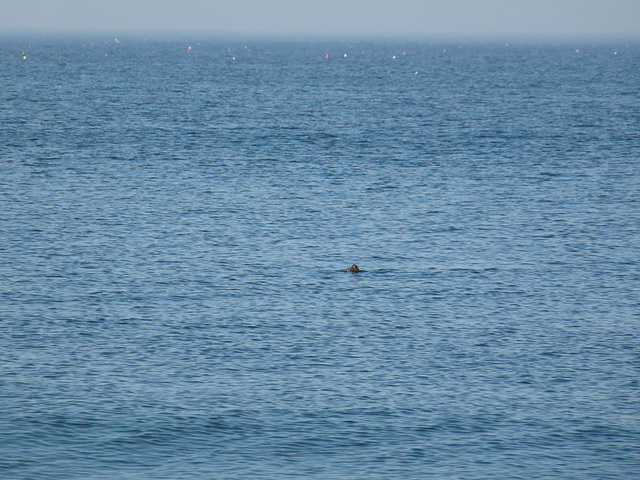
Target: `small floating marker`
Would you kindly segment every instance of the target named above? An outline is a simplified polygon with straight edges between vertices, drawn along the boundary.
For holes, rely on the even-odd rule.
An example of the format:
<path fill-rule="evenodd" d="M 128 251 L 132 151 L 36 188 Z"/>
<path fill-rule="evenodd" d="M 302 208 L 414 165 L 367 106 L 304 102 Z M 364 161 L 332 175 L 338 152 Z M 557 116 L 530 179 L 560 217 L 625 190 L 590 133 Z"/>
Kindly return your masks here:
<path fill-rule="evenodd" d="M 345 52 L 344 57 L 345 58 L 347 58 L 347 54 Z"/>
<path fill-rule="evenodd" d="M 403 56 L 406 56 L 406 52 L 403 52 Z"/>
<path fill-rule="evenodd" d="M 614 55 L 617 55 L 618 54 L 617 50 L 615 53 L 614 51 Z"/>
<path fill-rule="evenodd" d="M 416 70 L 415 75 L 418 75 L 419 72 L 417 71 Z"/>
<path fill-rule="evenodd" d="M 108 55 L 106 52 L 104 56 L 107 57 Z"/>
<path fill-rule="evenodd" d="M 329 59 L 329 55 L 327 54 L 326 53 L 325 59 Z"/>
<path fill-rule="evenodd" d="M 391 58 L 394 60 L 396 60 L 396 56 L 395 55 Z"/>
<path fill-rule="evenodd" d="M 579 53 L 579 49 L 576 49 L 576 53 Z"/>
<path fill-rule="evenodd" d="M 235 55 L 232 59 L 234 62 L 236 59 Z"/>
<path fill-rule="evenodd" d="M 27 58 L 27 56 L 25 55 L 23 55 L 23 60 L 26 60 Z"/>
<path fill-rule="evenodd" d="M 190 45 L 187 50 L 188 52 L 191 51 L 192 47 Z"/>
<path fill-rule="evenodd" d="M 443 51 L 443 53 L 446 53 L 446 47 Z"/>

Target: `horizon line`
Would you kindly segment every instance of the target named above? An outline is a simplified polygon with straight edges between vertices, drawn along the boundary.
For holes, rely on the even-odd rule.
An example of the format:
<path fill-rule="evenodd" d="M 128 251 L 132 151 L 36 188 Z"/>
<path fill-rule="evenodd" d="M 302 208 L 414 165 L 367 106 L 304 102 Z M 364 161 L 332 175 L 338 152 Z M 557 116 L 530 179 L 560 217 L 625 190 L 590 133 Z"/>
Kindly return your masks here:
<path fill-rule="evenodd" d="M 463 40 L 508 40 L 512 41 L 525 40 L 608 40 L 612 41 L 633 40 L 640 41 L 640 33 L 636 32 L 526 32 L 464 32 L 460 31 L 438 32 L 360 31 L 356 32 L 340 31 L 327 32 L 323 31 L 273 31 L 237 30 L 171 29 L 161 28 L 143 29 L 121 28 L 11 28 L 0 30 L 0 38 L 14 35 L 43 36 L 67 36 L 71 37 L 92 35 L 101 36 L 109 36 L 118 35 L 124 38 L 137 37 L 141 38 L 148 37 L 153 38 L 162 37 L 182 38 L 189 36 L 196 36 L 210 38 L 223 38 L 236 37 L 260 39 L 348 39 L 373 40 L 382 38 L 386 39 L 413 40 Z"/>

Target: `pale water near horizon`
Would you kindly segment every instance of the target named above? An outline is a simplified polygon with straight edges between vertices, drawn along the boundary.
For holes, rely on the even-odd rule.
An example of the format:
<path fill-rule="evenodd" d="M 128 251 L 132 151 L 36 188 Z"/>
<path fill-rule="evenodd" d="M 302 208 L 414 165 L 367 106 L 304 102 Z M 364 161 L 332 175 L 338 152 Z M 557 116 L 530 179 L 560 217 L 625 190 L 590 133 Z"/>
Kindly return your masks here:
<path fill-rule="evenodd" d="M 635 479 L 640 472 L 640 43 L 340 42 L 82 40 L 78 38 L 3 39 L 0 50 L 0 479 L 490 479 Z M 356 275 L 343 271 L 354 262 L 364 271 Z"/>

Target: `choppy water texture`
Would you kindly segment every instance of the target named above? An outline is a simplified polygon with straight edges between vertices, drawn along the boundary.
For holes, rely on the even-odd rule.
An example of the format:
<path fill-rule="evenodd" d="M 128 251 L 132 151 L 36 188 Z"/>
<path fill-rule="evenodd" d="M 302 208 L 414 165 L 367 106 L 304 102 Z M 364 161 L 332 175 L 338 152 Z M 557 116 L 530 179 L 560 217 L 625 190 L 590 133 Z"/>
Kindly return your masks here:
<path fill-rule="evenodd" d="M 640 473 L 640 89 L 640 44 L 607 42 L 487 43 L 425 42 L 161 41 L 68 39 L 4 39 L 0 43 L 0 476 L 4 479 L 487 479 L 633 479 Z M 343 271 L 354 262 L 364 271 L 356 275 Z"/>

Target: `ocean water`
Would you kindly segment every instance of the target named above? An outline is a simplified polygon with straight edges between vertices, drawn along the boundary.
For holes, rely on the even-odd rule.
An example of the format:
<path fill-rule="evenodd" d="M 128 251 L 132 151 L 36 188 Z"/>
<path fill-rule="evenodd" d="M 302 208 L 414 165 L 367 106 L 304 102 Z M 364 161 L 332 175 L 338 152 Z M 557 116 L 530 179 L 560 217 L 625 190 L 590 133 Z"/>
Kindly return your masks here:
<path fill-rule="evenodd" d="M 7 37 L 0 38 L 0 477 L 4 479 L 636 479 L 640 473 L 640 43 L 620 41 L 370 41 L 180 40 Z M 358 275 L 343 271 L 354 262 L 363 270 Z"/>

